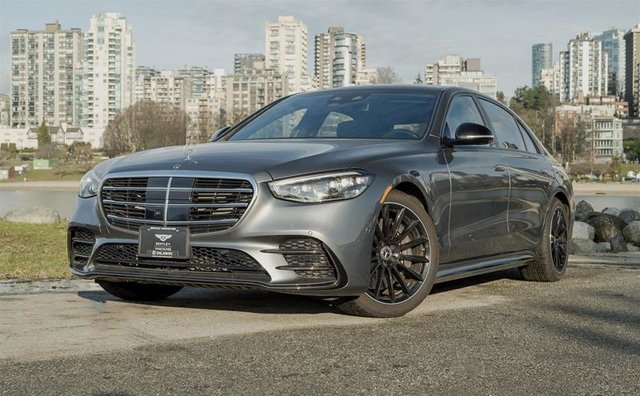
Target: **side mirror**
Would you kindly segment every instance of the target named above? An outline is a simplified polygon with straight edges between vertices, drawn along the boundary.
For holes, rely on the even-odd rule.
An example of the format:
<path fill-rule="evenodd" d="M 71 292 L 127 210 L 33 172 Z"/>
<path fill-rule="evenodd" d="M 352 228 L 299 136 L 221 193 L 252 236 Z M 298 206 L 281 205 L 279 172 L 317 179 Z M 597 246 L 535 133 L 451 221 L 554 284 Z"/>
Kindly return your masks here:
<path fill-rule="evenodd" d="M 490 129 L 482 125 L 474 123 L 462 123 L 457 129 L 455 135 L 455 140 L 448 142 L 453 145 L 486 145 L 492 143 L 495 137 Z"/>
<path fill-rule="evenodd" d="M 224 134 L 231 128 L 228 126 L 226 126 L 216 131 L 211 134 L 210 142 L 214 142 L 220 139 L 220 138 L 224 136 Z"/>

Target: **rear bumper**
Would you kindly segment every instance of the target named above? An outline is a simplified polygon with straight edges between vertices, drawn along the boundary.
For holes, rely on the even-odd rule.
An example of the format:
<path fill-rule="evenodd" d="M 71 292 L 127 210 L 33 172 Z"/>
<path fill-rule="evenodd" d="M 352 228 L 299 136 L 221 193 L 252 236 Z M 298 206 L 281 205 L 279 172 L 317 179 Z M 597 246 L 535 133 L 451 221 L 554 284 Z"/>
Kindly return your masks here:
<path fill-rule="evenodd" d="M 138 232 L 115 228 L 108 224 L 99 206 L 98 198 L 79 198 L 74 212 L 70 219 L 68 244 L 70 269 L 73 274 L 89 279 L 182 285 L 187 286 L 213 287 L 257 288 L 279 292 L 332 297 L 361 295 L 369 287 L 370 251 L 373 239 L 373 224 L 380 206 L 379 199 L 388 184 L 379 178 L 358 198 L 320 204 L 302 204 L 274 199 L 265 183 L 257 183 L 256 200 L 236 226 L 222 232 L 195 234 L 191 236 L 191 249 L 205 249 L 216 255 L 207 263 L 202 257 L 188 261 L 152 261 L 138 258 L 130 253 L 121 257 L 113 254 L 101 254 L 107 249 L 137 250 Z M 79 258 L 78 238 L 74 236 L 75 230 L 84 230 L 92 235 L 94 239 L 79 248 L 86 254 Z M 230 255 L 245 255 L 250 268 L 227 264 Z M 311 241 L 309 246 L 298 245 L 294 241 Z"/>

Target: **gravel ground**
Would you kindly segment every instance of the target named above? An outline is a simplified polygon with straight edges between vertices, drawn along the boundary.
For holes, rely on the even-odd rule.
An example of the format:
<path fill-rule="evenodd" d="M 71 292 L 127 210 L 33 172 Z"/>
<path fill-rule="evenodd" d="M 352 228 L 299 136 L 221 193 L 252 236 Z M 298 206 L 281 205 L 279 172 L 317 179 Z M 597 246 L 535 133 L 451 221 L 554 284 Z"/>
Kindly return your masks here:
<path fill-rule="evenodd" d="M 579 264 L 570 268 L 569 276 L 562 282 L 547 284 L 523 282 L 510 272 L 440 285 L 415 312 L 399 319 L 381 320 L 347 317 L 337 314 L 325 303 L 310 299 L 253 292 L 186 290 L 164 303 L 153 305 L 126 304 L 97 291 L 0 296 L 0 394 L 145 394 L 421 394 L 508 395 L 531 394 L 600 395 L 640 395 L 640 267 Z"/>

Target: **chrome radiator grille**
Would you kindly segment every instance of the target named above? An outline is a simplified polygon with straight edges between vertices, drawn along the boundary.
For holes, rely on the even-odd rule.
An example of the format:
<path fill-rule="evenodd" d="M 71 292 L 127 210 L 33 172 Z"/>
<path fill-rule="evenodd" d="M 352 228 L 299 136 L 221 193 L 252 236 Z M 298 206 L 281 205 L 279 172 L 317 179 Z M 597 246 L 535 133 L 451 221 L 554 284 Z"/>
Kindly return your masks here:
<path fill-rule="evenodd" d="M 177 177 L 133 177 L 131 178 L 115 178 L 107 179 L 101 188 L 101 200 L 104 214 L 110 224 L 116 227 L 137 231 L 143 225 L 188 226 L 192 234 L 226 230 L 238 222 L 245 212 L 253 197 L 253 189 L 250 181 L 239 179 Z"/>

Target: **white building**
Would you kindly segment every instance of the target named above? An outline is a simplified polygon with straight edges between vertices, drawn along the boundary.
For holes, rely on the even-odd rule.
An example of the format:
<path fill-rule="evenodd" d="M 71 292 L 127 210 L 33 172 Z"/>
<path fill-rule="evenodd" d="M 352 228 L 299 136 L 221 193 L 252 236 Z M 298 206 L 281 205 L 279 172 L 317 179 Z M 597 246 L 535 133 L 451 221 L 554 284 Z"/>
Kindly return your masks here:
<path fill-rule="evenodd" d="M 587 140 L 589 148 L 584 155 L 598 162 L 603 162 L 610 161 L 614 156 L 622 159 L 623 151 L 623 135 L 622 120 L 618 118 L 619 110 L 618 106 L 620 102 L 616 102 L 614 96 L 608 96 L 592 100 L 600 104 L 565 104 L 556 107 L 555 128 L 557 134 L 561 133 L 564 128 L 576 125 L 578 121 L 582 121 L 586 127 L 587 136 Z"/>
<path fill-rule="evenodd" d="M 607 95 L 608 89 L 608 56 L 602 49 L 602 43 L 589 37 L 589 33 L 581 33 L 576 38 L 569 41 L 568 46 L 568 50 L 560 53 L 561 68 L 564 75 L 562 78 L 561 101 L 568 102 L 591 96 L 603 96 Z"/>
<path fill-rule="evenodd" d="M 265 22 L 265 68 L 273 70 L 286 76 L 288 83 L 289 93 L 305 91 L 309 90 L 313 88 L 313 82 L 311 77 L 308 73 L 307 65 L 308 59 L 308 41 L 307 26 L 301 21 L 297 20 L 291 16 L 279 16 L 277 22 Z"/>
<path fill-rule="evenodd" d="M 355 84 L 358 77 L 358 73 L 362 71 L 366 68 L 366 47 L 364 38 L 357 34 L 345 32 L 343 27 L 330 27 L 326 33 L 321 33 L 315 36 L 315 53 L 314 70 L 315 78 L 319 88 L 325 88 L 346 86 Z"/>
<path fill-rule="evenodd" d="M 245 116 L 288 94 L 290 90 L 287 76 L 273 69 L 266 69 L 257 63 L 255 68 L 244 73 L 230 75 L 225 78 L 225 90 L 226 94 L 225 103 L 225 109 L 227 124 L 239 121 L 238 118 Z"/>
<path fill-rule="evenodd" d="M 593 159 L 597 162 L 610 162 L 613 157 L 622 158 L 623 154 L 623 134 L 622 121 L 616 117 L 610 116 L 592 116 L 588 125 L 587 132 L 591 145 Z"/>
<path fill-rule="evenodd" d="M 11 107 L 11 124 L 15 127 L 39 126 L 43 120 L 48 124 L 67 123 L 76 123 L 78 119 L 75 106 L 75 100 L 79 92 L 78 77 L 82 63 L 82 32 L 78 29 L 62 30 L 59 22 L 47 23 L 44 30 L 34 30 L 20 29 L 10 33 Z"/>
<path fill-rule="evenodd" d="M 0 126 L 9 126 L 10 124 L 10 100 L 9 96 L 4 94 L 0 94 Z"/>
<path fill-rule="evenodd" d="M 238 74 L 242 73 L 247 70 L 250 70 L 254 68 L 256 62 L 265 63 L 265 55 L 261 53 L 235 53 L 234 56 L 234 66 L 233 73 Z"/>
<path fill-rule="evenodd" d="M 191 79 L 181 77 L 171 70 L 164 70 L 160 71 L 143 66 L 136 69 L 135 96 L 135 102 L 144 101 L 150 101 L 168 103 L 180 108 L 184 110 L 187 100 L 191 98 Z"/>
<path fill-rule="evenodd" d="M 366 68 L 359 71 L 358 72 L 355 83 L 357 85 L 370 85 L 378 83 L 379 76 L 378 71 L 372 68 Z"/>
<path fill-rule="evenodd" d="M 562 75 L 561 73 L 560 62 L 556 62 L 551 68 L 542 69 L 540 73 L 539 85 L 545 86 L 550 93 L 555 94 L 560 94 L 561 88 L 561 81 Z"/>
<path fill-rule="evenodd" d="M 224 69 L 215 69 L 206 76 L 204 88 L 204 94 L 198 98 L 188 98 L 184 109 L 190 120 L 188 127 L 187 133 L 193 136 L 197 135 L 200 131 L 205 130 L 211 133 L 224 126 L 224 118 L 226 110 L 225 106 L 226 100 L 226 74 Z"/>
<path fill-rule="evenodd" d="M 102 136 L 105 129 L 99 128 L 73 127 L 63 124 L 57 125 L 47 126 L 51 135 L 52 143 L 70 145 L 77 141 L 81 142 L 90 143 L 92 148 L 98 149 L 102 147 Z M 0 144 L 15 144 L 17 150 L 28 149 L 38 149 L 37 127 L 33 127 L 14 128 L 6 127 L 0 128 Z"/>
<path fill-rule="evenodd" d="M 190 85 L 191 91 L 189 94 L 189 98 L 201 98 L 207 96 L 206 87 L 207 79 L 211 72 L 208 68 L 199 66 L 186 66 L 178 70 L 177 75 L 179 77 L 186 80 L 190 80 Z"/>
<path fill-rule="evenodd" d="M 102 13 L 93 16 L 90 21 L 90 27 L 85 36 L 84 45 L 84 80 L 82 96 L 82 108 L 81 125 L 91 128 L 106 128 L 109 121 L 113 119 L 124 109 L 132 104 L 134 100 L 135 74 L 135 47 L 133 39 L 132 30 L 125 17 L 117 13 Z"/>
<path fill-rule="evenodd" d="M 456 86 L 478 91 L 493 98 L 497 98 L 497 77 L 490 75 L 486 75 L 481 69 L 481 62 L 479 58 L 464 59 L 456 55 L 446 55 L 435 63 L 426 65 L 425 70 L 425 84 L 430 85 Z"/>

